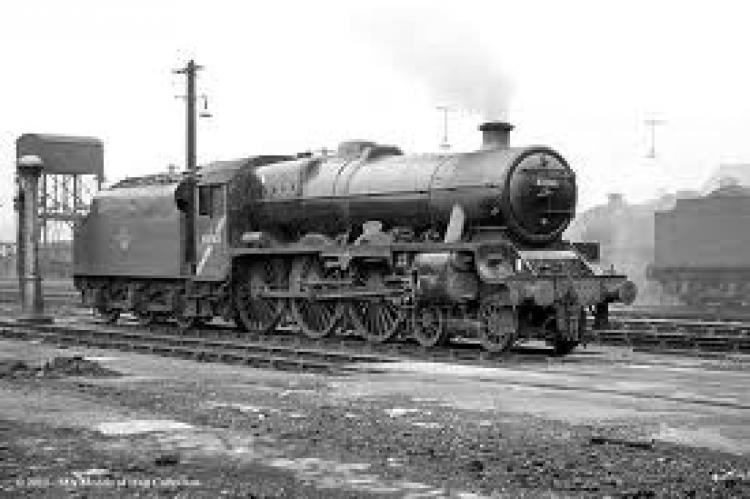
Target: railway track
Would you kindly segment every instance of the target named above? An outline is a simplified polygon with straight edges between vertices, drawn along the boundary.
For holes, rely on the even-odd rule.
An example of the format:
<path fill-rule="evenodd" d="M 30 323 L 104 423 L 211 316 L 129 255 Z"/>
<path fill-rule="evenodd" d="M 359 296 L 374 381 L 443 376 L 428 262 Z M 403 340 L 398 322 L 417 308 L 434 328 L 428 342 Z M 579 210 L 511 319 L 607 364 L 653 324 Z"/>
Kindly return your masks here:
<path fill-rule="evenodd" d="M 717 307 L 707 308 L 699 308 L 676 305 L 666 306 L 623 306 L 617 305 L 610 308 L 610 317 L 636 318 L 647 319 L 692 320 L 698 320 L 724 322 L 750 322 L 750 310 L 735 308 L 721 308 Z"/>
<path fill-rule="evenodd" d="M 424 351 L 421 347 L 400 343 L 374 346 L 362 341 L 352 339 L 307 341 L 295 334 L 278 334 L 260 339 L 237 333 L 233 328 L 219 327 L 200 329 L 189 335 L 179 334 L 176 328 L 159 327 L 149 330 L 131 324 L 109 327 L 94 321 L 84 323 L 62 322 L 56 324 L 36 325 L 20 324 L 12 320 L 0 319 L 0 337 L 15 339 L 43 341 L 61 346 L 84 346 L 154 354 L 202 361 L 334 374 L 383 371 L 379 364 L 418 358 L 424 359 L 487 365 L 496 365 L 513 360 L 527 361 L 533 354 L 514 353 L 501 356 L 490 356 L 477 348 L 451 348 L 441 353 Z M 646 392 L 595 386 L 530 380 L 511 380 L 480 377 L 477 382 L 503 387 L 514 386 L 554 391 L 621 396 L 635 399 L 745 410 L 750 410 L 750 405 L 740 400 Z M 599 359 L 609 364 L 613 360 Z M 658 362 L 659 367 L 664 367 L 665 362 Z M 537 353 L 536 359 L 544 358 Z"/>
<path fill-rule="evenodd" d="M 683 353 L 702 355 L 729 353 L 750 353 L 750 321 L 734 320 L 709 320 L 693 317 L 670 317 L 669 313 L 671 309 L 656 308 L 612 309 L 609 328 L 588 333 L 587 343 L 630 347 L 637 350 L 645 351 Z M 407 343 L 397 342 L 381 345 L 368 344 L 350 337 L 337 337 L 333 340 L 322 340 L 315 348 L 335 348 L 340 347 L 367 351 L 379 355 L 392 355 L 441 360 L 479 362 L 493 358 L 485 352 L 478 352 L 474 345 L 461 345 L 429 352 Z M 52 310 L 57 306 L 70 307 L 82 311 L 86 310 L 77 308 L 79 297 L 71 282 L 66 280 L 45 281 L 45 297 Z M 297 335 L 274 334 L 254 337 L 255 341 L 287 346 L 296 342 L 312 341 Z M 10 305 L 17 302 L 17 283 L 12 280 L 0 280 L 0 305 Z M 221 334 L 227 336 L 237 335 L 236 331 L 225 328 Z M 212 334 L 204 330 L 197 335 Z M 243 338 L 249 338 L 248 333 L 242 333 Z"/>
<path fill-rule="evenodd" d="M 616 345 L 624 345 L 640 348 L 679 351 L 727 352 L 750 353 L 750 322 L 738 320 L 722 320 L 674 317 L 667 317 L 662 314 L 650 315 L 637 311 L 632 314 L 625 310 L 618 310 L 611 315 L 609 327 L 605 330 L 592 331 L 591 335 L 594 342 Z"/>
<path fill-rule="evenodd" d="M 42 290 L 45 302 L 50 305 L 59 305 L 63 304 L 72 305 L 77 305 L 80 300 L 80 294 L 74 287 L 71 279 L 49 279 L 43 281 Z M 17 279 L 0 278 L 0 303 L 18 303 L 20 299 Z"/>
<path fill-rule="evenodd" d="M 592 331 L 588 334 L 590 343 L 631 347 L 637 350 L 645 351 L 700 354 L 721 353 L 750 353 L 750 334 L 742 331 L 703 330 L 675 327 L 671 329 L 663 330 L 646 325 L 641 325 L 634 323 L 623 324 L 609 329 Z"/>
<path fill-rule="evenodd" d="M 87 346 L 149 353 L 208 361 L 296 370 L 335 372 L 377 370 L 372 364 L 409 360 L 431 361 L 489 367 L 512 363 L 550 362 L 550 349 L 522 346 L 502 355 L 491 354 L 481 349 L 477 343 L 459 341 L 442 348 L 426 349 L 414 343 L 403 341 L 381 344 L 372 344 L 359 338 L 345 335 L 313 340 L 298 334 L 293 328 L 283 327 L 272 335 L 260 335 L 241 332 L 230 326 L 208 325 L 185 334 L 169 324 L 153 325 L 146 329 L 135 322 L 125 322 L 114 326 L 101 323 L 90 316 L 81 315 L 57 323 L 31 326 L 0 318 L 0 336 L 17 339 L 36 339 L 64 346 Z M 606 330 L 595 332 L 594 341 L 606 345 L 623 345 L 639 350 L 659 353 L 663 350 L 701 356 L 750 352 L 750 338 L 716 337 L 714 342 L 692 337 L 688 343 L 683 336 L 660 332 L 625 330 Z M 581 362 L 586 352 L 579 350 L 580 356 L 557 358 L 557 362 Z M 596 357 L 584 358 L 586 362 L 597 362 Z M 612 362 L 612 359 L 597 358 L 601 362 Z"/>
<path fill-rule="evenodd" d="M 750 313 L 745 321 L 739 318 L 731 320 L 714 318 L 714 312 L 689 310 L 682 307 L 637 307 L 621 308 L 611 310 L 610 326 L 606 330 L 591 331 L 586 342 L 605 345 L 627 346 L 635 349 L 681 353 L 719 353 L 723 352 L 750 353 Z M 77 306 L 79 297 L 70 280 L 44 280 L 44 290 L 45 298 L 50 306 Z M 0 303 L 16 303 L 18 299 L 17 281 L 7 279 L 0 279 Z M 396 343 L 380 348 L 379 344 L 371 347 L 373 351 L 383 350 L 384 354 L 400 354 L 397 350 L 405 348 Z M 450 359 L 468 355 L 465 348 L 446 350 L 444 356 Z M 267 341 L 269 337 L 263 337 L 262 341 Z M 420 353 L 421 358 L 426 356 Z"/>
<path fill-rule="evenodd" d="M 744 321 L 723 321 L 668 318 L 647 318 L 622 316 L 610 318 L 610 328 L 621 330 L 634 330 L 664 333 L 674 333 L 711 335 L 750 336 L 750 322 Z"/>
<path fill-rule="evenodd" d="M 383 344 L 373 344 L 352 336 L 311 339 L 297 333 L 292 327 L 282 327 L 273 335 L 264 335 L 242 332 L 231 326 L 210 325 L 183 333 L 169 324 L 152 325 L 148 328 L 127 322 L 112 326 L 90 319 L 86 321 L 63 321 L 53 324 L 30 325 L 0 318 L 0 336 L 15 339 L 35 339 L 66 346 L 77 345 L 161 354 L 203 360 L 281 368 L 290 367 L 305 370 L 339 371 L 372 369 L 362 365 L 409 360 L 419 360 L 491 366 L 502 362 L 547 358 L 550 349 L 528 349 L 500 355 L 487 353 L 474 343 L 458 343 L 446 348 L 426 349 L 416 344 L 402 341 Z"/>
<path fill-rule="evenodd" d="M 106 327 L 98 322 L 80 323 L 62 322 L 54 324 L 30 325 L 2 318 L 0 322 L 0 336 L 11 339 L 38 340 L 62 346 L 80 346 L 148 353 L 207 361 L 284 369 L 333 372 L 343 372 L 364 369 L 356 364 L 384 362 L 388 360 L 378 356 L 346 351 L 316 348 L 300 344 L 294 345 L 277 345 L 249 340 L 241 340 L 224 336 L 199 334 L 183 335 L 150 330 L 128 326 L 116 327 Z"/>
<path fill-rule="evenodd" d="M 750 410 L 750 404 L 733 398 L 716 398 L 658 393 L 623 389 L 607 388 L 592 386 L 579 386 L 568 384 L 530 381 L 518 381 L 498 380 L 479 378 L 480 382 L 506 387 L 513 386 L 568 392 L 575 392 L 591 394 L 612 395 L 637 399 L 714 407 L 742 410 Z"/>

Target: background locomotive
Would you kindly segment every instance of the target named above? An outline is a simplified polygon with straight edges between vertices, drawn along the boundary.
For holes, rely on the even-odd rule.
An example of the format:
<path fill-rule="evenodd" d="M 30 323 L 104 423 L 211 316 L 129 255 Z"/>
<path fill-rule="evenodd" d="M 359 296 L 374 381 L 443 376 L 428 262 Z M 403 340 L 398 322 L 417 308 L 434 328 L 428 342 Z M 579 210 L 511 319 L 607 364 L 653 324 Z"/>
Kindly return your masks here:
<path fill-rule="evenodd" d="M 638 304 L 653 306 L 689 305 L 695 312 L 717 310 L 741 313 L 750 303 L 750 227 L 750 164 L 721 165 L 699 190 L 681 190 L 641 204 L 629 204 L 619 194 L 611 194 L 607 204 L 594 207 L 581 214 L 572 222 L 565 235 L 574 240 L 595 240 L 601 244 L 600 263 L 605 267 L 612 265 L 625 273 L 636 283 L 639 290 Z"/>
<path fill-rule="evenodd" d="M 655 211 L 671 209 L 674 205 L 675 195 L 666 193 L 657 199 L 641 203 L 628 203 L 620 193 L 610 193 L 606 204 L 595 206 L 577 215 L 568 228 L 564 236 L 572 240 L 588 240 L 597 241 L 600 245 L 600 265 L 604 268 L 614 267 L 628 276 L 636 285 L 638 290 L 637 305 L 653 305 L 666 304 L 661 288 L 658 284 L 648 279 L 648 268 L 654 261 L 655 230 L 654 225 Z M 677 195 L 686 196 L 690 193 L 681 191 Z"/>
<path fill-rule="evenodd" d="M 649 278 L 661 285 L 667 297 L 672 297 L 687 305 L 704 308 L 745 309 L 750 305 L 750 213 L 750 189 L 741 185 L 730 177 L 724 177 L 720 186 L 701 196 L 677 199 L 673 208 L 655 212 L 654 235 L 654 263 L 648 268 Z"/>
<path fill-rule="evenodd" d="M 343 142 L 334 156 L 263 156 L 213 163 L 182 177 L 165 175 L 128 179 L 100 193 L 76 233 L 74 274 L 85 302 L 113 321 L 123 311 L 131 311 L 144 322 L 172 318 L 183 328 L 221 315 L 250 331 L 271 332 L 282 320 L 291 319 L 306 336 L 319 338 L 347 328 L 375 343 L 397 337 L 412 337 L 425 346 L 437 346 L 457 331 L 478 338 L 488 351 L 503 351 L 519 340 L 544 339 L 560 353 L 568 352 L 583 340 L 588 309 L 600 324 L 606 321 L 608 304 L 614 301 L 632 302 L 636 289 L 623 275 L 601 272 L 592 263 L 598 253 L 596 244 L 571 244 L 561 238 L 576 210 L 576 177 L 562 156 L 548 146 L 509 147 L 510 124 L 493 122 L 482 124 L 483 145 L 480 151 L 457 154 L 404 155 L 398 148 L 364 141 Z"/>

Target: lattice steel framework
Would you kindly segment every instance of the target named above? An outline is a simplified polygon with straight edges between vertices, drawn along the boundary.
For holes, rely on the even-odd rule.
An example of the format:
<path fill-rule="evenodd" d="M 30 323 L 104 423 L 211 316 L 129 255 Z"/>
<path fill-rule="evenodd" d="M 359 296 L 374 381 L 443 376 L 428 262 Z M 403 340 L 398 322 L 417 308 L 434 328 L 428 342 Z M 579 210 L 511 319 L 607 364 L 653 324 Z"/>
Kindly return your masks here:
<path fill-rule="evenodd" d="M 102 179 L 99 175 L 71 174 L 43 174 L 39 186 L 39 212 L 41 239 L 40 244 L 40 261 L 44 275 L 50 276 L 54 275 L 61 276 L 69 275 L 72 255 L 72 243 L 74 227 L 89 211 L 94 194 L 101 188 Z"/>

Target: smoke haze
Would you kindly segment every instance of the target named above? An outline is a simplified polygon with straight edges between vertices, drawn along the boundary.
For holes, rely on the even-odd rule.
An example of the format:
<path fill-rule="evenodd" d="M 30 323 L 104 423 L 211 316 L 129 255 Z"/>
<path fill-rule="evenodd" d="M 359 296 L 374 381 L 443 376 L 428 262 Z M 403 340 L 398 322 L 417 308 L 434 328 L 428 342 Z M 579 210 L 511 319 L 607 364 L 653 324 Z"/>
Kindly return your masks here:
<path fill-rule="evenodd" d="M 390 11 L 374 10 L 360 13 L 361 17 L 355 20 L 367 40 L 402 72 L 416 77 L 435 94 L 436 101 L 481 115 L 486 119 L 506 119 L 512 90 L 512 85 L 499 60 L 492 57 L 487 40 L 482 38 L 483 30 L 466 20 L 452 16 L 433 7 L 429 7 L 429 15 L 425 15 L 425 9 L 399 7 Z"/>

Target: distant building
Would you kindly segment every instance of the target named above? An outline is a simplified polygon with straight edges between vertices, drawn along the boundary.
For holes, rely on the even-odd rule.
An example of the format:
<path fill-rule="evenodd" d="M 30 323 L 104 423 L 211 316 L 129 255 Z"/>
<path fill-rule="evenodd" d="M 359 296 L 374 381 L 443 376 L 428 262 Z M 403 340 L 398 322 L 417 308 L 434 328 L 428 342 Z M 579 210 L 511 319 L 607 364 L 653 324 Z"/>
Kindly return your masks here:
<path fill-rule="evenodd" d="M 40 268 L 43 277 L 52 277 L 59 278 L 71 276 L 72 268 L 71 262 L 72 254 L 72 241 L 55 241 L 39 247 L 39 260 Z M 17 245 L 15 241 L 0 241 L 0 277 L 17 277 Z"/>
<path fill-rule="evenodd" d="M 642 204 L 629 204 L 621 193 L 610 193 L 607 203 L 593 207 L 581 213 L 574 219 L 566 233 L 566 237 L 573 241 L 584 241 L 599 242 L 601 265 L 605 270 L 613 267 L 618 271 L 626 274 L 639 287 L 638 303 L 652 303 L 657 301 L 653 291 L 646 278 L 646 267 L 653 261 L 654 251 L 654 212 L 658 210 L 669 209 L 674 205 L 676 195 L 666 194 L 657 199 Z"/>
<path fill-rule="evenodd" d="M 722 164 L 715 170 L 703 185 L 700 190 L 701 194 L 705 195 L 721 188 L 726 188 L 741 187 L 750 188 L 750 164 L 746 163 L 739 163 L 737 164 Z"/>

